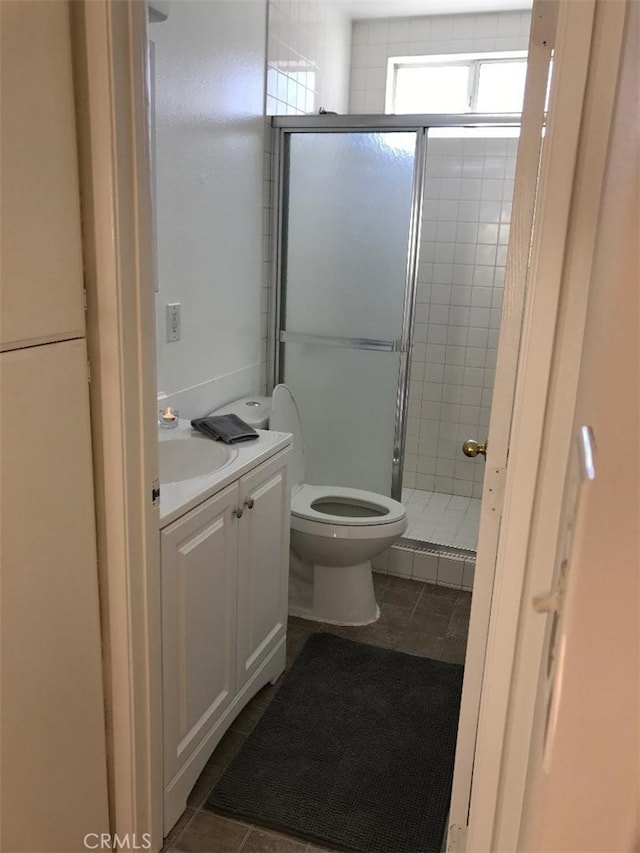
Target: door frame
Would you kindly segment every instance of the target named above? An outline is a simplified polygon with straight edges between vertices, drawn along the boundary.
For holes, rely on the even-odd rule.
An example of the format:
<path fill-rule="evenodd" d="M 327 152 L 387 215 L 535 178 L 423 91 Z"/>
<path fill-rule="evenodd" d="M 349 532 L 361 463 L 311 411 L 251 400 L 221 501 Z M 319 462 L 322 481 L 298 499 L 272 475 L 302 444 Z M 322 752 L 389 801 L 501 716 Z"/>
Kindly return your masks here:
<path fill-rule="evenodd" d="M 511 629 L 517 621 L 530 521 L 530 508 L 535 496 L 538 459 L 535 449 L 549 376 L 556 313 L 559 269 L 550 265 L 542 276 L 534 263 L 541 250 L 562 252 L 567 232 L 573 173 L 580 130 L 593 12 L 593 2 L 559 4 L 549 0 L 536 0 L 533 9 L 521 137 L 518 149 L 512 221 L 506 271 L 505 294 L 488 439 L 488 452 L 481 516 L 449 822 L 447 851 L 486 849 L 473 837 L 474 799 L 491 789 L 493 765 L 478 766 L 483 754 L 494 759 L 500 752 L 500 742 L 487 740 L 482 716 L 496 714 L 510 686 L 510 639 L 506 631 L 496 642 L 494 619 L 499 604 Z M 520 400 L 527 390 L 537 388 L 537 404 L 524 420 L 519 415 Z M 552 52 L 555 66 L 551 87 L 544 145 L 541 137 Z M 483 817 L 497 804 L 486 799 L 481 804 Z M 485 700 L 489 674 L 495 673 L 489 701 Z M 534 319 L 531 313 L 536 300 L 545 307 Z M 480 773 L 483 783 L 474 785 Z"/>
<path fill-rule="evenodd" d="M 500 584 L 496 584 L 492 605 L 489 643 L 483 680 L 474 775 L 481 783 L 472 786 L 468 840 L 468 850 L 519 850 L 539 675 L 547 619 L 532 608 L 532 598 L 550 588 L 558 543 L 562 535 L 560 520 L 568 460 L 573 447 L 573 424 L 594 248 L 622 48 L 627 3 L 585 0 L 560 6 L 556 48 L 565 44 L 565 56 L 573 52 L 574 69 L 557 61 L 556 107 L 549 130 L 548 159 L 543 162 L 531 260 L 531 294 L 527 301 L 512 439 L 513 456 L 505 500 L 505 531 L 499 547 Z M 580 125 L 571 169 L 563 152 L 567 141 L 558 129 L 572 109 L 580 111 Z M 558 190 L 561 181 L 570 182 L 566 211 L 559 206 Z M 578 70 L 586 59 L 581 81 Z"/>
<path fill-rule="evenodd" d="M 162 848 L 162 716 L 159 533 L 159 509 L 152 493 L 158 482 L 154 280 L 148 123 L 147 4 L 132 0 L 85 0 L 71 5 L 82 210 L 83 246 L 87 308 L 87 340 L 91 380 L 90 389 L 107 734 L 110 825 L 112 836 L 137 838 L 141 844 L 150 834 L 152 851 Z"/>

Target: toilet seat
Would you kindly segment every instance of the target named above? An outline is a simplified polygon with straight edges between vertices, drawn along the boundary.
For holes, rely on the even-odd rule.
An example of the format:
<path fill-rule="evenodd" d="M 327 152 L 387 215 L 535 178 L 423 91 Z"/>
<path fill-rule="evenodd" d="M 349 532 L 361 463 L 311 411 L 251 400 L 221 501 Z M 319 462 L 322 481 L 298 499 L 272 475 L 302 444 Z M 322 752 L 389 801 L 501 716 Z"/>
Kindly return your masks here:
<path fill-rule="evenodd" d="M 370 527 L 390 524 L 404 520 L 406 513 L 405 507 L 400 503 L 388 497 L 367 491 L 345 487 L 329 486 L 318 486 L 303 484 L 292 493 L 291 504 L 292 517 L 319 524 L 358 527 Z M 334 514 L 330 512 L 331 504 L 340 505 L 346 514 Z M 326 503 L 328 511 L 314 507 L 314 504 L 321 506 Z M 357 512 L 349 515 L 349 509 L 352 505 Z"/>

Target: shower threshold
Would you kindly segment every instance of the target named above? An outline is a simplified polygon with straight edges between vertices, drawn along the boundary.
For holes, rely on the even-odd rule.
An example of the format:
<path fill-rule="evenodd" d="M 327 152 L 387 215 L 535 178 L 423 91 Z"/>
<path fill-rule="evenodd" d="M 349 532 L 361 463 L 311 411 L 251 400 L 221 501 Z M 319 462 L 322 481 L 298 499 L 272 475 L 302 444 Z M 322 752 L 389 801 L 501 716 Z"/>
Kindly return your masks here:
<path fill-rule="evenodd" d="M 465 557 L 474 557 L 477 543 L 481 502 L 479 498 L 464 497 L 411 488 L 407 488 L 402 490 L 402 503 L 406 506 L 408 526 L 404 536 L 398 544 L 421 550 L 444 550 Z"/>

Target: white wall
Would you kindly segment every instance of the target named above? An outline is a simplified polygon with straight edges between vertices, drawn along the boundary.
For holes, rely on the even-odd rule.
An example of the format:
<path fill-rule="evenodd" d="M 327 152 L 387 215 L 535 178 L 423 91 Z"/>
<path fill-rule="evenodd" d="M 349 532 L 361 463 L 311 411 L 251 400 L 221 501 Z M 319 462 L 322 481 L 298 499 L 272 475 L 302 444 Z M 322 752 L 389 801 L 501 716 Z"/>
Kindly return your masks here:
<path fill-rule="evenodd" d="M 449 15 L 364 21 L 357 21 L 353 23 L 349 109 L 350 113 L 384 113 L 387 63 L 389 57 L 473 52 L 527 50 L 531 15 L 529 11 L 515 11 L 472 15 Z"/>
<path fill-rule="evenodd" d="M 264 309 L 262 291 L 262 205 L 266 0 L 200 2 L 196 0 L 175 0 L 170 4 L 168 21 L 150 25 L 150 37 L 155 43 L 155 85 L 158 269 L 159 291 L 157 295 L 158 385 L 180 407 L 182 416 L 193 417 L 242 394 L 259 392 L 265 356 L 261 350 L 261 326 Z M 182 339 L 166 344 L 165 304 L 179 301 L 182 306 Z"/>
<path fill-rule="evenodd" d="M 269 0 L 267 95 L 266 112 L 270 115 L 283 115 L 315 113 L 321 108 L 342 113 L 347 112 L 350 56 L 351 24 L 338 7 L 325 0 Z"/>

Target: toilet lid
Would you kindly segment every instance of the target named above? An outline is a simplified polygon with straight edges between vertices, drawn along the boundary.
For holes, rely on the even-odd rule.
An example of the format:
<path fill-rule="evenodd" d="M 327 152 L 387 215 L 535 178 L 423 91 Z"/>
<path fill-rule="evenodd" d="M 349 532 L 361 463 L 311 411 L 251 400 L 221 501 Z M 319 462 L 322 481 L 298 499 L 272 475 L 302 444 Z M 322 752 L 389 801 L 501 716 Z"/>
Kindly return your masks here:
<path fill-rule="evenodd" d="M 306 473 L 305 452 L 300 414 L 291 389 L 286 384 L 279 384 L 274 388 L 272 396 L 272 407 L 270 419 L 270 430 L 292 433 L 292 457 L 290 467 L 291 484 L 293 488 L 302 484 Z"/>
<path fill-rule="evenodd" d="M 401 520 L 406 516 L 406 509 L 401 503 L 385 496 L 366 491 L 344 487 L 326 486 L 315 486 L 304 484 L 293 493 L 291 501 L 292 516 L 327 524 L 359 526 L 387 524 Z"/>

